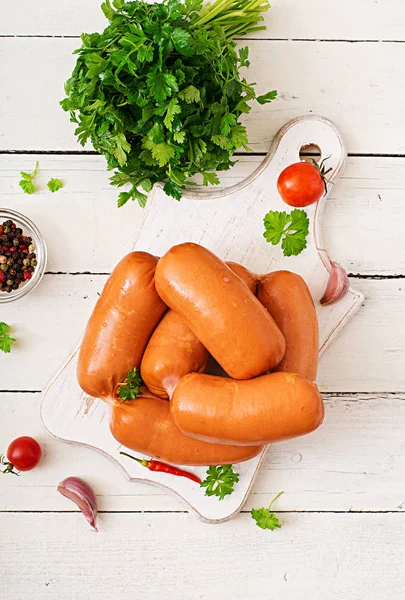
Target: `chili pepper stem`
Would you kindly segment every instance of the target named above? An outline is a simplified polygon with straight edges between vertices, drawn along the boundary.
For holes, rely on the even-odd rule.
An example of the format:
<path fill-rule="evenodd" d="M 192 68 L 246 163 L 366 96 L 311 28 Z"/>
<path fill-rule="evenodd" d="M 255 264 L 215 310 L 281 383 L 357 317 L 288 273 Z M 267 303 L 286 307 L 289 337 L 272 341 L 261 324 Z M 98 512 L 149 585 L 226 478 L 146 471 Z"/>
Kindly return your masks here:
<path fill-rule="evenodd" d="M 136 461 L 143 466 L 149 469 L 151 462 L 145 459 L 141 459 L 133 456 L 125 452 L 120 451 L 120 454 L 132 459 Z"/>
<path fill-rule="evenodd" d="M 184 477 L 193 481 L 201 485 L 201 480 L 198 476 L 194 474 L 179 468 L 154 459 L 151 460 L 141 459 L 121 451 L 120 454 L 121 454 L 135 460 L 143 466 L 154 472 L 166 473 L 172 475 L 177 476 Z"/>

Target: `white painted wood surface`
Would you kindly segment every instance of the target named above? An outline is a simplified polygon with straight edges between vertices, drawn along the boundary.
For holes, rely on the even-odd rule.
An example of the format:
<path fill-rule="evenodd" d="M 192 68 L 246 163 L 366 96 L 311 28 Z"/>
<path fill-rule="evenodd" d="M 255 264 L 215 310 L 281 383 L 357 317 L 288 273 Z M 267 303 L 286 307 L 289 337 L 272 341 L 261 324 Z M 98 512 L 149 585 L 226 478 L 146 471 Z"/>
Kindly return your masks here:
<path fill-rule="evenodd" d="M 108 273 L 127 250 L 131 239 L 138 234 L 145 212 L 132 202 L 116 211 L 117 189 L 109 186 L 104 158 L 96 156 L 22 155 L 0 154 L 0 195 L 2 203 L 28 215 L 39 227 L 47 240 L 49 252 L 47 271 L 52 272 L 76 272 Z M 322 219 L 325 246 L 332 257 L 337 259 L 350 273 L 366 275 L 392 275 L 405 273 L 405 228 L 404 209 L 405 187 L 405 158 L 349 157 L 343 175 L 330 191 Z M 231 170 L 219 173 L 222 188 L 235 185 L 254 171 L 262 161 L 264 157 L 240 156 L 237 163 Z M 18 186 L 21 170 L 28 171 L 32 169 L 39 160 L 38 191 L 34 197 L 26 196 Z M 65 187 L 50 197 L 45 183 L 55 175 L 62 179 Z M 105 222 L 108 222 L 110 244 L 105 243 Z M 68 243 L 73 230 L 77 243 Z"/>
<path fill-rule="evenodd" d="M 405 394 L 370 393 L 366 394 L 328 394 L 325 397 L 326 417 L 323 426 L 311 435 L 274 445 L 260 471 L 244 510 L 267 505 L 280 490 L 285 490 L 277 505 L 283 510 L 312 511 L 405 511 L 403 476 L 405 465 L 404 439 L 405 407 Z M 176 499 L 161 490 L 135 482 L 128 482 L 114 463 L 97 452 L 75 444 L 63 444 L 46 433 L 40 419 L 40 393 L 1 393 L 2 418 L 0 422 L 0 438 L 5 446 L 20 433 L 30 434 L 39 440 L 44 450 L 44 459 L 36 471 L 2 481 L 0 511 L 72 511 L 75 507 L 55 492 L 56 482 L 73 473 L 84 478 L 94 485 L 101 511 L 176 511 L 183 510 Z M 350 326 L 355 327 L 361 312 Z M 234 519 L 236 532 L 239 519 Z"/>
<path fill-rule="evenodd" d="M 356 40 L 369 40 L 402 41 L 405 24 L 405 4 L 399 0 L 354 0 L 343 0 L 336 2 L 329 0 L 313 0 L 310 4 L 293 0 L 273 0 L 271 9 L 265 16 L 266 31 L 260 31 L 254 36 L 263 39 Z M 100 9 L 101 0 L 72 0 L 67 4 L 61 0 L 41 5 L 41 10 L 29 0 L 20 0 L 9 4 L 0 22 L 0 35 L 59 36 L 78 36 L 83 32 L 99 31 L 105 27 L 106 21 Z"/>
<path fill-rule="evenodd" d="M 405 93 L 405 80 L 403 76 L 403 65 L 405 61 L 405 43 L 356 43 L 253 40 L 249 42 L 251 66 L 247 75 L 250 81 L 257 82 L 258 94 L 276 88 L 280 94 L 277 100 L 264 106 L 255 104 L 245 120 L 248 127 L 249 145 L 254 152 L 267 152 L 274 134 L 290 119 L 309 113 L 320 114 L 338 124 L 350 153 L 405 153 L 405 139 L 398 124 L 403 121 L 403 97 Z M 0 87 L 0 150 L 61 150 L 80 151 L 81 147 L 74 136 L 74 126 L 69 121 L 69 116 L 61 110 L 59 102 L 64 96 L 63 84 L 72 71 L 75 58 L 71 52 L 80 45 L 79 39 L 26 37 L 22 38 L 0 38 L 0 81 L 7 81 L 9 85 Z M 24 64 L 24 78 L 19 72 Z M 373 69 L 365 68 L 369 63 Z"/>
<path fill-rule="evenodd" d="M 84 529 L 82 515 L 46 514 L 20 514 L 0 515 L 0 525 L 2 532 L 7 527 L 8 537 L 1 536 L 0 548 L 8 558 L 6 581 L 2 580 L 5 598 L 26 598 L 28 588 L 31 597 L 40 600 L 54 599 L 69 600 L 112 597 L 123 600 L 163 598 L 167 600 L 208 600 L 214 598 L 218 600 L 266 600 L 274 596 L 299 600 L 381 600 L 388 597 L 394 600 L 402 599 L 405 580 L 403 565 L 405 557 L 405 527 L 403 514 L 305 514 L 291 513 L 278 515 L 285 525 L 276 535 L 252 527 L 253 522 L 249 514 L 239 516 L 237 530 L 231 521 L 219 527 L 207 526 L 183 514 L 109 514 L 100 516 L 100 535 Z M 24 556 L 21 551 L 30 547 L 30 556 Z"/>
<path fill-rule="evenodd" d="M 42 390 L 48 381 L 78 343 L 92 309 L 105 282 L 107 276 L 81 275 L 72 276 L 56 275 L 46 275 L 40 286 L 30 296 L 18 303 L 18 307 L 11 303 L 1 307 L 1 318 L 12 325 L 17 341 L 15 348 L 18 352 L 18 361 L 15 353 L 0 356 L 0 367 L 3 390 Z M 335 392 L 393 392 L 405 390 L 404 360 L 405 356 L 405 325 L 403 319 L 405 296 L 405 285 L 401 279 L 367 280 L 352 280 L 354 286 L 364 293 L 367 301 L 356 317 L 355 324 L 343 330 L 321 359 L 318 380 L 321 390 Z"/>
<path fill-rule="evenodd" d="M 289 600 L 374 600 L 403 598 L 403 517 L 404 495 L 403 483 L 405 380 L 404 282 L 400 279 L 354 279 L 352 283 L 366 295 L 366 303 L 353 322 L 332 345 L 320 363 L 321 388 L 337 395 L 327 396 L 325 426 L 311 436 L 276 446 L 261 472 L 246 508 L 265 506 L 281 489 L 285 489 L 276 509 L 299 512 L 282 515 L 284 528 L 272 533 L 258 530 L 247 514 L 219 528 L 207 527 L 176 511 L 177 501 L 160 491 L 123 480 L 120 473 L 102 457 L 50 439 L 41 427 L 38 415 L 39 394 L 1 392 L 0 446 L 3 450 L 12 438 L 25 433 L 37 436 L 45 448 L 45 460 L 38 470 L 21 477 L 0 478 L 0 544 L 8 563 L 0 579 L 0 598 L 10 600 L 56 598 L 93 600 L 104 597 L 181 600 L 277 597 Z M 252 41 L 252 67 L 249 76 L 261 89 L 278 86 L 281 99 L 265 108 L 265 119 L 247 122 L 254 150 L 265 153 L 277 128 L 288 119 L 311 110 L 333 119 L 343 132 L 349 151 L 363 156 L 350 156 L 344 177 L 333 190 L 324 214 L 325 246 L 353 274 L 405 277 L 405 246 L 404 157 L 392 156 L 404 153 L 405 128 L 402 111 L 405 26 L 403 1 L 315 0 L 309 4 L 292 0 L 274 0 L 262 39 L 343 40 L 339 42 Z M 49 271 L 107 273 L 125 249 L 125 236 L 136 230 L 142 217 L 134 205 L 114 211 L 116 191 L 109 189 L 102 159 L 94 156 L 40 155 L 42 191 L 32 197 L 24 196 L 18 188 L 18 171 L 34 164 L 36 155 L 1 155 L 9 150 L 81 151 L 57 102 L 63 95 L 62 83 L 73 62 L 69 49 L 77 46 L 78 40 L 37 39 L 37 35 L 74 35 L 103 26 L 97 0 L 34 3 L 22 0 L 0 6 L 0 203 L 24 211 L 43 228 L 50 250 Z M 47 275 L 29 302 L 1 308 L 0 319 L 12 323 L 20 340 L 13 354 L 0 357 L 1 390 L 39 390 L 77 340 L 105 277 L 90 275 Z M 56 482 L 71 474 L 83 475 L 95 486 L 102 512 L 100 536 L 93 535 L 79 514 L 48 514 L 52 511 L 71 511 L 75 508 L 55 491 Z M 223 179 L 232 185 L 254 169 L 261 157 L 241 157 L 239 165 Z M 43 189 L 48 177 L 61 174 L 66 188 L 52 196 Z M 160 514 L 114 514 L 114 511 L 156 511 Z M 103 233 L 110 227 L 111 245 L 103 244 Z M 31 36 L 35 39 L 8 39 L 3 35 Z M 230 584 L 225 587 L 224 573 L 230 573 Z"/>

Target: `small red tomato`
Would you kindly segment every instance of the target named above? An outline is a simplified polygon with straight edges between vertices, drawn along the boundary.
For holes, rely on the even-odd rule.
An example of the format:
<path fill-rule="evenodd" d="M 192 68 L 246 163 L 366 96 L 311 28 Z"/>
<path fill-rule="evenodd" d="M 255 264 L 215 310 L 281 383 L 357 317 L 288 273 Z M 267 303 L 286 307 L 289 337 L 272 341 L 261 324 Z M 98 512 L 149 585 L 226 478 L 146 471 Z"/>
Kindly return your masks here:
<path fill-rule="evenodd" d="M 318 201 L 326 191 L 326 174 L 333 169 L 324 170 L 324 161 L 319 165 L 314 161 L 312 164 L 304 161 L 291 165 L 284 169 L 279 176 L 277 183 L 278 192 L 285 203 L 294 207 L 306 207 Z"/>
<path fill-rule="evenodd" d="M 34 439 L 28 436 L 24 436 L 15 439 L 9 446 L 6 455 L 9 462 L 2 460 L 2 464 L 6 465 L 6 468 L 4 472 L 14 472 L 12 468 L 16 468 L 19 471 L 28 471 L 36 467 L 40 460 L 42 455 L 42 451 L 38 442 Z"/>

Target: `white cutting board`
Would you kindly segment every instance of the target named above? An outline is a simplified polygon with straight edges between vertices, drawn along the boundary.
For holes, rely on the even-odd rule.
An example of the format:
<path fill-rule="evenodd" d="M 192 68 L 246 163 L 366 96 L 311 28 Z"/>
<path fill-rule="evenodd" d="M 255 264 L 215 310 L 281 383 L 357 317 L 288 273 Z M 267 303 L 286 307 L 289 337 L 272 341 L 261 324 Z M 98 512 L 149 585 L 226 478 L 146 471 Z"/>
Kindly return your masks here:
<path fill-rule="evenodd" d="M 321 117 L 307 116 L 290 121 L 277 134 L 269 152 L 258 169 L 241 183 L 225 190 L 187 193 L 180 202 L 168 198 L 160 187 L 156 186 L 148 200 L 141 231 L 133 248 L 161 256 L 173 245 L 191 240 L 210 249 L 223 259 L 239 262 L 258 274 L 278 269 L 287 269 L 299 273 L 307 281 L 316 305 L 320 329 L 320 354 L 324 351 L 336 334 L 359 309 L 364 298 L 362 294 L 352 289 L 341 301 L 325 308 L 319 304 L 328 279 L 329 260 L 322 244 L 320 228 L 322 210 L 327 199 L 323 197 L 318 204 L 306 208 L 311 224 L 307 248 L 297 257 L 284 257 L 280 247 L 267 243 L 263 237 L 263 217 L 270 210 L 291 210 L 281 201 L 276 188 L 277 178 L 282 169 L 299 159 L 300 147 L 315 143 L 320 149 L 323 157 L 329 156 L 328 165 L 333 167 L 331 181 L 336 182 L 342 173 L 345 161 L 345 148 L 339 132 L 333 123 Z M 241 477 L 233 494 L 220 501 L 215 497 L 207 497 L 199 486 L 188 480 L 164 474 L 150 472 L 134 461 L 119 454 L 120 450 L 126 450 L 112 436 L 109 430 L 107 408 L 102 401 L 86 396 L 80 389 L 76 380 L 77 349 L 46 388 L 43 394 L 41 414 L 44 425 L 51 434 L 65 441 L 82 444 L 102 452 L 119 465 L 128 479 L 158 486 L 174 495 L 202 520 L 213 523 L 227 520 L 239 512 L 245 502 L 256 475 L 268 449 L 252 460 L 235 466 Z M 206 469 L 194 467 L 189 469 L 204 478 Z"/>

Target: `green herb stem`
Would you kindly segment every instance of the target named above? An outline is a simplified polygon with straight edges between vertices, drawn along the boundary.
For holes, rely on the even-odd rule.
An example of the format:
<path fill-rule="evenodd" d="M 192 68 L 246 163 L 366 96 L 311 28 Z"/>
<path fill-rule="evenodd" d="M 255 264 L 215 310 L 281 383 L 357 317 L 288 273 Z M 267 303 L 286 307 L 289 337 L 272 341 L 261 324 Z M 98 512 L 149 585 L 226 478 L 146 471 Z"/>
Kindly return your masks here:
<path fill-rule="evenodd" d="M 193 21 L 193 27 L 204 26 L 207 30 L 217 25 L 222 26 L 228 40 L 233 39 L 235 35 L 242 36 L 255 31 L 265 29 L 265 27 L 255 28 L 256 24 L 264 19 L 261 14 L 270 8 L 270 4 L 261 0 L 245 0 L 241 1 L 229 0 L 218 0 L 205 8 L 200 17 Z"/>

